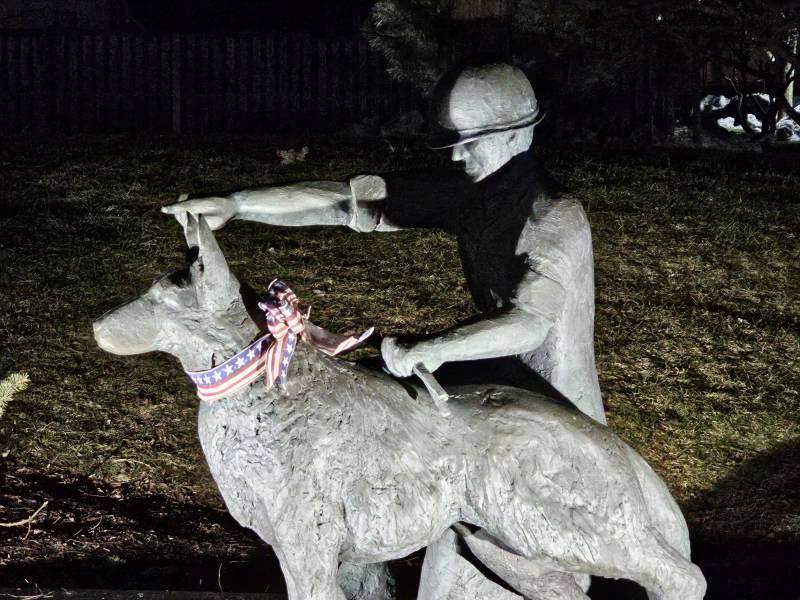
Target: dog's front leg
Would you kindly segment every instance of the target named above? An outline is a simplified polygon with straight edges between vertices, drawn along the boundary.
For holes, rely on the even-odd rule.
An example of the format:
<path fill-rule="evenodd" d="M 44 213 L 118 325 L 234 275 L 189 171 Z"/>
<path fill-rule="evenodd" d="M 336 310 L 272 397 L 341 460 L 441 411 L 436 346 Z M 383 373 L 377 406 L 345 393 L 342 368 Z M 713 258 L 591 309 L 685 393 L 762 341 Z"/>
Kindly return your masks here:
<path fill-rule="evenodd" d="M 343 592 L 337 581 L 340 544 L 338 536 L 334 539 L 325 536 L 323 531 L 307 531 L 305 536 L 299 527 L 295 535 L 283 537 L 273 546 L 279 560 L 286 583 L 289 600 L 346 600 Z"/>
<path fill-rule="evenodd" d="M 393 600 L 395 596 L 395 586 L 394 579 L 388 569 L 387 563 L 376 563 L 364 565 L 358 565 L 346 562 L 341 562 L 337 577 L 338 582 L 348 600 Z"/>

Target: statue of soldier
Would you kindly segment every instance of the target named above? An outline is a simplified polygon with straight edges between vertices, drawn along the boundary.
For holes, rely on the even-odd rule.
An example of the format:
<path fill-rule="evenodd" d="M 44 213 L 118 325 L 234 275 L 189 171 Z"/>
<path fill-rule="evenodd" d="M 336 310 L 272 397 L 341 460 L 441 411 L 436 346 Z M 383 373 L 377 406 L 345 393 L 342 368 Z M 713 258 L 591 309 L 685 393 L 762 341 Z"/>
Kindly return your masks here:
<path fill-rule="evenodd" d="M 469 289 L 481 316 L 428 339 L 409 343 L 386 337 L 380 351 L 386 367 L 398 377 L 409 376 L 417 363 L 434 372 L 441 383 L 499 383 L 546 392 L 557 398 L 567 399 L 593 419 L 605 423 L 593 351 L 594 294 L 592 243 L 588 221 L 579 201 L 558 193 L 558 187 L 538 163 L 531 149 L 535 125 L 540 118 L 538 103 L 528 79 L 520 69 L 503 63 L 465 68 L 443 79 L 435 93 L 438 127 L 429 144 L 435 148 L 452 148 L 452 160 L 463 163 L 463 171 L 437 170 L 356 176 L 345 182 L 308 182 L 237 192 L 225 197 L 195 198 L 163 208 L 164 212 L 203 214 L 212 228 L 217 229 L 233 218 L 285 226 L 320 225 L 345 225 L 361 233 L 425 227 L 441 228 L 456 236 Z"/>

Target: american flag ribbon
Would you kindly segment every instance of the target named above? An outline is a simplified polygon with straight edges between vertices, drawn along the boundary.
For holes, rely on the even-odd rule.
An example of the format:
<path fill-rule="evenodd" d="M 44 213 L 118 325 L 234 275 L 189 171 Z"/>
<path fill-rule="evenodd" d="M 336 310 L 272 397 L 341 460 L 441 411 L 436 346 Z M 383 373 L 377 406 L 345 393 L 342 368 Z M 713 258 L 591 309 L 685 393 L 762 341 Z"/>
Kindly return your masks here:
<path fill-rule="evenodd" d="M 359 336 L 344 337 L 327 331 L 314 325 L 300 312 L 298 298 L 285 283 L 276 279 L 269 285 L 267 302 L 259 302 L 259 308 L 264 311 L 269 332 L 223 363 L 207 371 L 186 373 L 197 387 L 197 394 L 201 401 L 211 402 L 235 393 L 264 374 L 269 389 L 278 378 L 285 387 L 288 368 L 299 339 L 304 340 L 330 356 L 340 355 L 360 345 L 373 333 L 374 328 L 370 328 Z"/>
<path fill-rule="evenodd" d="M 225 362 L 210 370 L 198 372 L 187 372 L 187 374 L 197 387 L 197 394 L 201 401 L 211 402 L 232 394 L 256 380 L 265 371 L 267 358 L 266 350 L 270 344 L 271 334 L 266 334 Z"/>

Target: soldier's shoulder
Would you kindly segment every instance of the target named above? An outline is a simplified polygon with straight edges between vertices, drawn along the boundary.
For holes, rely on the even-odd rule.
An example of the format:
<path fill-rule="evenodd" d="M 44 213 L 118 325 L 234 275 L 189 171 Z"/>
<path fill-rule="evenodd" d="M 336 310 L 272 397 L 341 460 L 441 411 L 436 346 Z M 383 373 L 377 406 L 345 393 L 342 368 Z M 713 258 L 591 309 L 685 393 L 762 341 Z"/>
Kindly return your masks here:
<path fill-rule="evenodd" d="M 560 193 L 554 196 L 549 196 L 541 195 L 534 204 L 534 214 L 539 218 L 551 217 L 549 218 L 568 219 L 580 223 L 584 223 L 588 225 L 588 220 L 581 200 L 576 196 L 570 193 Z"/>

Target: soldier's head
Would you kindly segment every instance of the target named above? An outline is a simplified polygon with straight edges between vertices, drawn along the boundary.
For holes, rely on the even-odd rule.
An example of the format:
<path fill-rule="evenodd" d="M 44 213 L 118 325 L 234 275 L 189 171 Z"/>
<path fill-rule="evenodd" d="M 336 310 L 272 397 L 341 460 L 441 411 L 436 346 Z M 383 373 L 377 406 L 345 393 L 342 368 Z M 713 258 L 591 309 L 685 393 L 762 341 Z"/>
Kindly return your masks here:
<path fill-rule="evenodd" d="M 506 64 L 492 64 L 476 67 L 463 68 L 444 77 L 437 86 L 434 96 L 434 107 L 435 131 L 429 142 L 432 148 L 452 148 L 452 160 L 464 162 L 464 171 L 476 182 L 485 178 L 499 169 L 516 155 L 527 150 L 532 145 L 533 131 L 539 112 L 538 103 L 530 83 L 525 75 L 519 68 Z"/>

